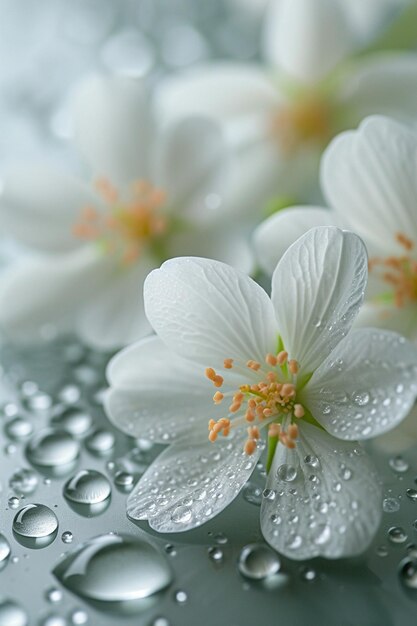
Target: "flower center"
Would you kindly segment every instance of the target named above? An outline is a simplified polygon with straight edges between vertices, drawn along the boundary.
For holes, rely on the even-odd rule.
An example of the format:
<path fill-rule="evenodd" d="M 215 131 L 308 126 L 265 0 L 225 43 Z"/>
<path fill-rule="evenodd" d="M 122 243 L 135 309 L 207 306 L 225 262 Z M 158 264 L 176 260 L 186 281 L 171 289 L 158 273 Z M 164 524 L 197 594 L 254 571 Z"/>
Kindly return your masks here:
<path fill-rule="evenodd" d="M 225 369 L 235 369 L 238 374 L 248 374 L 250 370 L 252 381 L 242 385 L 237 389 L 226 392 L 220 391 L 224 384 L 224 378 L 217 374 L 213 368 L 207 368 L 205 374 L 217 389 L 212 399 L 216 405 L 222 403 L 227 397 L 231 398 L 231 403 L 228 409 L 228 415 L 216 421 L 212 419 L 209 423 L 209 440 L 214 443 L 219 435 L 228 436 L 232 428 L 242 426 L 247 427 L 248 437 L 244 446 L 245 454 L 252 455 L 256 448 L 256 443 L 260 436 L 259 427 L 269 426 L 268 435 L 270 439 L 280 440 L 287 448 L 294 448 L 296 439 L 298 435 L 298 426 L 293 422 L 305 415 L 304 407 L 296 401 L 297 389 L 297 376 L 299 369 L 298 363 L 295 359 L 288 360 L 288 352 L 282 351 L 275 355 L 267 353 L 264 365 L 254 360 L 249 360 L 244 366 L 240 366 L 231 359 L 225 359 L 224 364 Z"/>
<path fill-rule="evenodd" d="M 272 132 L 277 138 L 284 153 L 289 154 L 293 153 L 304 144 L 311 144 L 311 143 L 323 145 L 330 139 L 333 133 L 332 114 L 332 109 L 329 103 L 323 99 L 314 95 L 310 95 L 296 100 L 281 108 L 274 116 L 272 122 Z"/>
<path fill-rule="evenodd" d="M 124 264 L 131 264 L 139 258 L 146 247 L 154 245 L 166 233 L 168 225 L 166 217 L 161 213 L 161 209 L 165 203 L 166 197 L 163 191 L 152 186 L 150 182 L 143 180 L 133 182 L 126 198 L 122 198 L 119 192 L 108 179 L 103 178 L 96 180 L 95 187 L 105 203 L 107 209 L 104 213 L 91 206 L 87 206 L 82 209 L 79 221 L 73 226 L 73 232 L 76 237 L 97 242 L 104 253 L 117 255 Z"/>
<path fill-rule="evenodd" d="M 379 299 L 384 301 L 393 302 L 398 307 L 402 307 L 408 303 L 417 301 L 417 262 L 410 254 L 414 248 L 414 242 L 405 235 L 397 232 L 396 239 L 404 249 L 404 254 L 399 256 L 391 256 L 385 259 L 377 258 L 376 257 L 369 260 L 369 270 L 373 272 L 378 272 L 381 279 L 390 286 L 390 291 L 381 295 Z"/>

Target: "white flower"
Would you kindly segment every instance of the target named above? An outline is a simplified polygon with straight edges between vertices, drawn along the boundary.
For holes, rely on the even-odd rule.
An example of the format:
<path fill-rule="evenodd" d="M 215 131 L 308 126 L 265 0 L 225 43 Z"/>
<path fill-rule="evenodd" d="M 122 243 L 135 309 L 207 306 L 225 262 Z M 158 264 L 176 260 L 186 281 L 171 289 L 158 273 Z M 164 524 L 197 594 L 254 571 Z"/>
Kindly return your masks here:
<path fill-rule="evenodd" d="M 271 274 L 288 246 L 311 227 L 332 224 L 352 230 L 362 237 L 368 249 L 370 273 L 366 301 L 357 321 L 362 326 L 376 326 L 395 330 L 412 339 L 417 340 L 417 180 L 416 176 L 417 150 L 417 134 L 408 127 L 388 118 L 374 116 L 365 120 L 357 131 L 344 132 L 334 140 L 323 155 L 321 167 L 321 182 L 324 195 L 332 209 L 331 211 L 320 207 L 295 207 L 280 211 L 258 227 L 254 235 L 255 246 L 260 263 L 264 270 Z"/>
<path fill-rule="evenodd" d="M 252 472 L 264 448 L 261 432 L 267 426 L 270 468 L 261 510 L 261 527 L 266 540 L 279 551 L 297 560 L 322 555 L 331 559 L 364 551 L 378 526 L 381 514 L 381 489 L 375 469 L 356 441 L 390 430 L 405 417 L 413 403 L 417 387 L 415 380 L 416 349 L 396 333 L 369 329 L 349 332 L 362 301 L 367 277 L 367 256 L 359 237 L 333 227 L 313 229 L 290 247 L 273 274 L 272 298 L 249 277 L 220 262 L 195 258 L 172 259 L 150 274 L 145 283 L 145 306 L 147 315 L 157 334 L 121 352 L 109 364 L 108 377 L 111 387 L 106 398 L 106 409 L 112 421 L 126 433 L 164 443 L 173 442 L 148 469 L 128 499 L 127 512 L 133 519 L 147 519 L 151 527 L 160 532 L 180 532 L 199 526 L 223 510 L 237 495 Z"/>
<path fill-rule="evenodd" d="M 59 331 L 77 331 L 86 342 L 100 348 L 109 349 L 122 346 L 147 334 L 150 329 L 143 310 L 141 285 L 149 271 L 171 256 L 195 253 L 228 261 L 249 271 L 251 258 L 240 229 L 242 222 L 232 223 L 226 209 L 227 181 L 231 163 L 220 128 L 214 121 L 195 117 L 162 128 L 155 123 L 148 93 L 143 84 L 126 79 L 108 78 L 89 81 L 80 90 L 75 101 L 75 133 L 78 144 L 92 174 L 92 180 L 85 182 L 69 175 L 34 165 L 9 172 L 5 179 L 0 211 L 3 230 L 39 253 L 9 272 L 0 282 L 0 325 L 13 337 L 35 339 L 45 326 L 51 324 Z"/>
<path fill-rule="evenodd" d="M 369 26 L 364 5 L 369 9 L 367 0 L 350 1 L 320 0 L 280 0 L 271 2 L 265 17 L 263 36 L 264 65 L 232 62 L 216 62 L 193 68 L 169 79 L 161 87 L 160 111 L 166 119 L 198 112 L 213 117 L 224 125 L 228 138 L 239 154 L 239 164 L 235 176 L 235 202 L 237 206 L 258 207 L 271 211 L 287 196 L 310 201 L 316 190 L 317 168 L 321 152 L 330 139 L 342 130 L 356 126 L 366 115 L 377 113 L 392 115 L 399 118 L 414 118 L 417 93 L 417 55 L 413 53 L 387 53 L 356 57 L 358 42 L 369 43 Z"/>

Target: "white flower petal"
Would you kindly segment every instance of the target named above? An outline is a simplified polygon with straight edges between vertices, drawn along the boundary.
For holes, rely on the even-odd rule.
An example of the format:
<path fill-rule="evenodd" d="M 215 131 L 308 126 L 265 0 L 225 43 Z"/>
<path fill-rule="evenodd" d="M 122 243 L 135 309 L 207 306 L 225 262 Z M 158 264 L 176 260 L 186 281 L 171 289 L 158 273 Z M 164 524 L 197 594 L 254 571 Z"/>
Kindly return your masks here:
<path fill-rule="evenodd" d="M 43 165 L 33 165 L 25 167 L 15 167 L 4 176 L 4 185 L 0 198 L 0 212 L 3 231 L 26 245 L 47 252 L 66 252 L 80 247 L 82 241 L 73 234 L 73 227 L 80 218 L 82 209 L 89 205 L 99 209 L 98 197 L 87 186 L 74 178 Z"/>
<path fill-rule="evenodd" d="M 279 2 L 271 2 L 265 18 L 264 43 L 264 52 L 267 59 L 273 64 L 296 80 L 306 83 L 314 83 L 324 78 L 351 50 L 354 46 L 354 38 L 348 27 L 347 21 L 339 5 L 333 0 L 279 0 Z"/>
<path fill-rule="evenodd" d="M 86 343 L 100 350 L 113 350 L 129 344 L 145 336 L 151 332 L 151 328 L 144 311 L 143 296 L 143 283 L 148 273 L 155 267 L 155 263 L 145 257 L 141 257 L 132 267 L 115 267 L 109 273 L 107 284 L 97 293 L 96 297 L 88 302 L 80 314 L 77 324 L 77 329 L 80 335 Z"/>
<path fill-rule="evenodd" d="M 393 304 L 382 304 L 371 301 L 364 302 L 356 321 L 356 326 L 365 327 L 374 327 L 383 328 L 397 332 L 412 340 L 417 339 L 417 307 L 415 303 L 407 304 L 403 307 L 398 307 Z"/>
<path fill-rule="evenodd" d="M 344 79 L 340 98 L 347 114 L 353 113 L 357 121 L 373 114 L 383 114 L 407 121 L 414 122 L 417 106 L 417 55 L 413 53 L 385 53 L 376 55 L 367 59 L 362 59 Z"/>
<path fill-rule="evenodd" d="M 174 259 L 164 263 L 160 269 L 154 271 L 147 277 L 144 288 L 146 313 L 155 330 L 173 352 L 207 366 L 221 369 L 225 358 L 234 358 L 241 364 L 250 359 L 263 361 L 267 353 L 275 349 L 277 340 L 276 322 L 272 305 L 265 291 L 246 275 L 222 263 L 206 259 L 192 257 Z"/>
<path fill-rule="evenodd" d="M 372 447 L 385 453 L 397 454 L 410 448 L 415 448 L 417 441 L 417 406 L 415 406 L 408 415 L 397 428 L 390 432 L 373 439 L 371 443 Z"/>
<path fill-rule="evenodd" d="M 82 153 L 92 168 L 95 175 L 108 177 L 115 184 L 124 184 L 140 179 L 148 177 L 149 150 L 152 145 L 153 126 L 147 92 L 144 84 L 127 78 L 114 77 L 112 78 L 97 78 L 89 80 L 80 87 L 75 97 L 74 107 L 76 139 Z"/>
<path fill-rule="evenodd" d="M 230 177 L 231 157 L 221 127 L 214 121 L 207 118 L 190 117 L 175 124 L 171 124 L 161 136 L 156 149 L 155 178 L 161 186 L 167 191 L 169 205 L 174 209 L 175 213 L 194 221 L 207 222 L 214 218 L 206 200 L 210 194 L 221 198 L 226 184 Z"/>
<path fill-rule="evenodd" d="M 417 241 L 417 213 L 414 208 L 417 195 L 417 178 L 415 174 L 417 158 L 417 135 L 408 127 L 388 118 L 375 116 L 366 119 L 357 130 L 343 133 L 334 139 L 323 155 L 321 177 L 323 190 L 330 204 L 354 231 L 358 233 L 385 257 L 391 254 L 404 254 L 404 249 L 396 242 L 395 235 L 400 232 Z"/>
<path fill-rule="evenodd" d="M 15 340 L 29 341 L 41 339 L 43 328 L 49 325 L 62 332 L 75 330 L 76 315 L 89 298 L 93 298 L 108 281 L 109 261 L 98 254 L 93 247 L 87 246 L 76 251 L 58 257 L 34 259 L 15 266 L 3 273 L 0 282 L 0 326 Z"/>
<path fill-rule="evenodd" d="M 368 439 L 392 429 L 406 417 L 414 403 L 417 392 L 417 348 L 398 334 L 388 331 L 372 329 L 358 329 L 350 333 L 318 368 L 302 393 L 302 401 L 309 409 L 317 421 L 325 427 L 332 435 L 345 440 Z"/>
<path fill-rule="evenodd" d="M 292 245 L 281 259 L 272 277 L 272 300 L 276 313 L 279 331 L 285 346 L 291 357 L 298 360 L 305 374 L 313 372 L 346 334 L 354 321 L 362 302 L 367 279 L 367 257 L 364 245 L 360 239 L 352 233 L 340 230 L 335 227 L 320 227 L 311 230 Z"/>
<path fill-rule="evenodd" d="M 107 375 L 111 388 L 107 394 L 105 403 L 107 415 L 116 426 L 131 436 L 142 437 L 163 443 L 189 434 L 198 426 L 207 437 L 207 425 L 209 418 L 218 419 L 224 415 L 225 408 L 214 404 L 212 398 L 213 392 L 204 374 L 204 368 L 172 354 L 159 337 L 151 336 L 122 351 L 112 359 L 108 367 Z"/>
<path fill-rule="evenodd" d="M 277 264 L 289 246 L 310 229 L 314 227 L 336 225 L 335 215 L 330 211 L 321 207 L 311 206 L 294 206 L 287 209 L 281 210 L 274 214 L 259 225 L 254 232 L 253 240 L 257 258 L 261 267 L 267 274 L 271 275 L 275 269 Z"/>
<path fill-rule="evenodd" d="M 132 519 L 147 519 L 151 527 L 159 532 L 180 532 L 192 529 L 206 522 L 218 514 L 236 497 L 254 469 L 262 450 L 262 445 L 249 457 L 242 451 L 246 435 L 244 431 L 239 433 L 233 432 L 234 436 L 222 439 L 210 444 L 201 432 L 175 443 L 162 453 L 144 474 L 128 499 L 127 512 Z"/>
<path fill-rule="evenodd" d="M 261 529 L 266 540 L 280 553 L 295 560 L 302 560 L 320 556 L 333 559 L 359 554 L 367 548 L 379 526 L 382 510 L 381 502 L 382 492 L 377 471 L 358 444 L 338 440 L 316 427 L 304 422 L 300 427 L 300 436 L 295 449 L 291 450 L 279 444 L 269 473 L 266 487 L 276 493 L 275 499 L 264 498 L 261 510 Z M 284 476 L 294 479 L 285 480 Z"/>
<path fill-rule="evenodd" d="M 180 76 L 169 77 L 162 82 L 157 92 L 157 108 L 165 121 L 196 114 L 208 116 L 223 122 L 227 120 L 234 120 L 238 117 L 249 117 L 271 111 L 277 104 L 277 91 L 266 73 L 254 66 L 225 62 L 205 65 L 182 72 Z"/>

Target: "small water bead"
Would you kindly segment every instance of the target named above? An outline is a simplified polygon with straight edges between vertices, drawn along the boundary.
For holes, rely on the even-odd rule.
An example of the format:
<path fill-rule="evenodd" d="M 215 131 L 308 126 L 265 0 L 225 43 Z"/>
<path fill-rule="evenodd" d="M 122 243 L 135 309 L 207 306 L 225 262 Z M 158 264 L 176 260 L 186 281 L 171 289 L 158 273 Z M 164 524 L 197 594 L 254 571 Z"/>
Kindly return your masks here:
<path fill-rule="evenodd" d="M 133 487 L 135 483 L 135 477 L 132 473 L 122 470 L 120 470 L 115 473 L 114 480 L 115 485 L 124 491 L 130 491 Z"/>
<path fill-rule="evenodd" d="M 387 513 L 391 513 L 396 512 L 400 509 L 400 504 L 397 498 L 391 497 L 387 497 L 389 498 L 384 498 L 383 503 L 383 511 Z"/>
<path fill-rule="evenodd" d="M 410 488 L 406 490 L 406 494 L 408 498 L 414 502 L 417 502 L 417 490 L 412 488 Z"/>
<path fill-rule="evenodd" d="M 296 468 L 290 465 L 284 464 L 282 464 L 277 470 L 276 474 L 278 478 L 279 479 L 285 482 L 293 482 L 297 477 L 298 473 Z"/>
<path fill-rule="evenodd" d="M 88 615 L 84 610 L 80 609 L 76 609 L 71 613 L 70 617 L 71 623 L 77 626 L 80 626 L 88 623 Z"/>
<path fill-rule="evenodd" d="M 19 507 L 20 503 L 20 499 L 16 496 L 11 496 L 8 500 L 8 506 L 12 509 L 16 509 Z"/>
<path fill-rule="evenodd" d="M 11 551 L 10 545 L 8 541 L 4 535 L 0 533 L 0 572 L 5 566 L 9 558 Z"/>
<path fill-rule="evenodd" d="M 66 409 L 63 413 L 54 417 L 51 421 L 51 426 L 57 427 L 66 431 L 75 437 L 84 437 L 91 429 L 93 421 L 91 414 L 74 407 Z"/>
<path fill-rule="evenodd" d="M 297 534 L 293 534 L 291 535 L 290 535 L 286 543 L 287 547 L 292 550 L 296 550 L 302 546 L 303 542 L 303 540 L 301 536 Z"/>
<path fill-rule="evenodd" d="M 59 392 L 58 397 L 59 401 L 67 405 L 71 405 L 75 404 L 80 400 L 81 396 L 81 392 L 79 388 L 75 385 L 69 385 L 64 386 Z"/>
<path fill-rule="evenodd" d="M 214 534 L 213 538 L 216 543 L 220 545 L 224 545 L 228 543 L 228 539 L 226 535 L 224 533 L 220 532 L 219 532 L 215 534 Z"/>
<path fill-rule="evenodd" d="M 169 621 L 164 617 L 158 617 L 157 616 L 150 626 L 171 626 Z"/>
<path fill-rule="evenodd" d="M 326 524 L 320 524 L 317 528 L 316 533 L 314 539 L 314 543 L 317 545 L 323 545 L 327 543 L 330 539 L 331 537 L 331 527 Z"/>
<path fill-rule="evenodd" d="M 26 613 L 22 607 L 13 600 L 9 599 L 5 599 L 0 601 L 0 626 L 27 626 L 29 622 L 28 617 Z"/>
<path fill-rule="evenodd" d="M 277 554 L 267 546 L 263 544 L 249 544 L 242 549 L 239 558 L 238 565 L 240 573 L 247 578 L 254 580 L 261 580 L 269 577 L 275 574 L 280 570 L 281 564 Z"/>
<path fill-rule="evenodd" d="M 5 429 L 5 434 L 11 439 L 18 441 L 24 439 L 28 437 L 32 434 L 33 430 L 33 426 L 29 421 L 24 418 L 20 417 L 16 417 L 6 424 Z"/>
<path fill-rule="evenodd" d="M 172 556 L 176 556 L 177 553 L 175 547 L 171 544 L 166 544 L 165 547 L 165 551 L 168 555 Z"/>
<path fill-rule="evenodd" d="M 392 543 L 396 544 L 400 544 L 404 543 L 407 539 L 407 535 L 402 527 L 391 527 L 388 531 L 388 537 L 391 542 Z"/>
<path fill-rule="evenodd" d="M 407 553 L 410 557 L 415 558 L 417 558 L 417 545 L 415 544 L 409 544 L 407 547 Z"/>
<path fill-rule="evenodd" d="M 63 543 L 68 544 L 72 543 L 73 539 L 73 533 L 70 531 L 64 531 L 61 536 L 61 539 Z"/>
<path fill-rule="evenodd" d="M 4 451 L 7 456 L 10 456 L 16 453 L 17 449 L 16 445 L 15 445 L 11 443 L 5 446 Z"/>
<path fill-rule="evenodd" d="M 52 404 L 52 398 L 47 394 L 43 392 L 38 391 L 22 402 L 29 411 L 37 412 L 41 413 L 51 408 Z"/>
<path fill-rule="evenodd" d="M 357 392 L 353 392 L 352 397 L 353 402 L 359 406 L 365 406 L 369 403 L 370 399 L 370 395 L 368 392 L 362 391 L 358 392 L 357 390 Z"/>
<path fill-rule="evenodd" d="M 275 499 L 276 495 L 276 491 L 272 489 L 264 489 L 264 490 L 262 493 L 263 497 L 268 500 L 272 501 Z"/>
<path fill-rule="evenodd" d="M 26 449 L 27 456 L 30 462 L 39 467 L 54 468 L 66 467 L 72 464 L 78 458 L 79 452 L 79 443 L 73 438 L 71 434 L 64 430 L 56 430 L 48 428 L 38 432 L 29 443 Z"/>
<path fill-rule="evenodd" d="M 19 511 L 14 518 L 12 527 L 16 538 L 23 544 L 34 548 L 49 545 L 55 538 L 58 528 L 58 520 L 54 512 L 49 508 L 42 504 L 28 504 Z M 32 540 L 29 544 L 23 540 Z"/>
<path fill-rule="evenodd" d="M 63 617 L 57 614 L 49 614 L 43 618 L 39 623 L 39 626 L 68 626 L 68 624 L 67 620 Z"/>
<path fill-rule="evenodd" d="M 113 433 L 109 431 L 102 429 L 98 429 L 91 434 L 86 440 L 85 444 L 88 451 L 95 455 L 100 456 L 108 454 L 114 448 L 115 442 L 115 437 Z"/>
<path fill-rule="evenodd" d="M 21 385 L 20 390 L 23 397 L 28 397 L 32 396 L 37 393 L 39 389 L 37 384 L 35 382 L 31 381 L 24 381 Z"/>
<path fill-rule="evenodd" d="M 213 562 L 218 563 L 222 562 L 223 558 L 223 550 L 216 546 L 214 546 L 208 549 L 208 553 L 209 557 Z"/>
<path fill-rule="evenodd" d="M 107 534 L 91 539 L 77 547 L 75 551 L 69 554 L 53 571 L 54 575 L 70 590 L 77 595 L 93 600 L 105 602 L 125 602 L 147 598 L 168 586 L 172 580 L 172 573 L 166 561 L 153 545 L 144 540 L 124 535 Z"/>
<path fill-rule="evenodd" d="M 306 582 L 312 582 L 316 579 L 317 575 L 316 571 L 310 567 L 305 567 L 301 569 L 300 574 L 302 580 Z"/>
<path fill-rule="evenodd" d="M 401 456 L 397 456 L 390 459 L 389 460 L 389 464 L 392 470 L 398 473 L 405 473 L 409 469 L 409 465 L 407 461 L 402 457 Z"/>
<path fill-rule="evenodd" d="M 307 455 L 306 457 L 305 455 L 304 461 L 306 465 L 316 468 L 320 467 L 320 462 L 318 458 L 316 456 L 312 455 Z"/>
<path fill-rule="evenodd" d="M 25 494 L 25 495 L 33 493 L 36 489 L 39 481 L 38 476 L 33 470 L 24 468 L 18 470 L 13 473 L 9 480 L 9 485 L 11 489 L 20 494 Z"/>
<path fill-rule="evenodd" d="M 67 481 L 64 487 L 63 493 L 66 499 L 78 504 L 84 504 L 88 505 L 101 503 L 111 496 L 111 486 L 107 478 L 102 474 L 95 470 L 81 470 L 74 476 Z"/>
<path fill-rule="evenodd" d="M 377 547 L 376 552 L 378 556 L 382 557 L 386 557 L 388 554 L 388 549 L 385 545 L 381 545 Z"/>
<path fill-rule="evenodd" d="M 78 367 L 74 368 L 73 373 L 75 379 L 81 384 L 88 387 L 98 384 L 99 380 L 99 375 L 97 371 L 93 368 L 87 365 L 79 365 Z"/>
<path fill-rule="evenodd" d="M 417 560 L 407 558 L 402 560 L 399 566 L 399 575 L 401 583 L 408 588 L 413 590 L 417 590 Z"/>
<path fill-rule="evenodd" d="M 185 506 L 178 506 L 173 512 L 171 516 L 171 520 L 175 523 L 182 524 L 190 522 L 192 518 L 192 511 L 189 507 Z"/>
<path fill-rule="evenodd" d="M 55 587 L 51 587 L 45 592 L 45 596 L 48 601 L 49 602 L 55 604 L 55 603 L 59 603 L 62 599 L 63 595 L 61 590 L 59 588 Z"/>
<path fill-rule="evenodd" d="M 339 468 L 339 474 L 342 479 L 348 481 L 346 480 L 350 480 L 352 477 L 352 470 L 343 464 L 341 464 Z"/>
<path fill-rule="evenodd" d="M 262 489 L 258 486 L 252 483 L 248 482 L 244 487 L 242 491 L 242 495 L 245 500 L 250 503 L 256 506 L 260 506 L 262 502 Z"/>
<path fill-rule="evenodd" d="M 188 597 L 186 592 L 181 590 L 175 592 L 175 598 L 176 602 L 180 604 L 184 604 L 187 601 Z"/>

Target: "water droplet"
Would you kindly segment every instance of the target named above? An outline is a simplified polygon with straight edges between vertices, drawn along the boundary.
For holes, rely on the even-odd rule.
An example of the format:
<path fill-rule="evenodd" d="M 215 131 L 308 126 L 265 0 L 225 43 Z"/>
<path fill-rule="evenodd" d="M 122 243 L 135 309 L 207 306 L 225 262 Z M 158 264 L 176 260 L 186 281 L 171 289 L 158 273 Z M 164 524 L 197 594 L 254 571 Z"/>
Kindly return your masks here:
<path fill-rule="evenodd" d="M 164 617 L 158 617 L 152 622 L 151 626 L 171 626 L 169 621 Z"/>
<path fill-rule="evenodd" d="M 11 496 L 8 500 L 8 506 L 12 509 L 16 509 L 18 508 L 20 503 L 20 499 L 19 498 L 15 496 Z"/>
<path fill-rule="evenodd" d="M 25 626 L 29 623 L 27 615 L 23 608 L 14 601 L 9 599 L 5 599 L 0 602 L 0 626 Z"/>
<path fill-rule="evenodd" d="M 296 550 L 302 546 L 303 540 L 301 536 L 296 534 L 294 534 L 289 536 L 287 543 L 287 547 L 292 550 Z"/>
<path fill-rule="evenodd" d="M 51 424 L 52 425 L 66 431 L 75 437 L 82 437 L 86 435 L 91 428 L 92 424 L 92 419 L 91 415 L 77 408 L 69 408 L 52 419 Z"/>
<path fill-rule="evenodd" d="M 223 551 L 220 547 L 215 546 L 208 549 L 208 554 L 210 558 L 213 562 L 218 563 L 222 562 L 223 558 Z"/>
<path fill-rule="evenodd" d="M 312 455 L 307 455 L 304 459 L 305 464 L 306 464 L 312 467 L 317 468 L 321 465 L 320 464 L 319 460 L 316 456 Z"/>
<path fill-rule="evenodd" d="M 28 504 L 17 513 L 13 521 L 13 531 L 16 538 L 19 542 L 28 547 L 35 548 L 41 548 L 47 546 L 55 539 L 58 528 L 58 519 L 52 510 L 43 504 Z"/>
<path fill-rule="evenodd" d="M 307 582 L 312 582 L 316 579 L 317 575 L 315 570 L 310 567 L 305 567 L 301 569 L 300 573 L 301 579 Z"/>
<path fill-rule="evenodd" d="M 51 587 L 45 592 L 45 596 L 47 600 L 51 603 L 57 603 L 61 601 L 63 596 L 62 591 L 56 587 Z"/>
<path fill-rule="evenodd" d="M 265 499 L 272 501 L 275 499 L 276 494 L 275 490 L 271 489 L 264 489 L 263 493 L 262 494 Z"/>
<path fill-rule="evenodd" d="M 410 488 L 406 490 L 406 494 L 410 500 L 414 501 L 415 503 L 417 500 L 417 490 L 412 488 Z"/>
<path fill-rule="evenodd" d="M 286 482 L 290 482 L 294 481 L 297 477 L 297 469 L 294 467 L 290 465 L 284 464 L 282 464 L 278 469 L 276 473 L 278 478 L 279 479 Z"/>
<path fill-rule="evenodd" d="M 226 535 L 224 533 L 220 532 L 218 533 L 216 533 L 213 538 L 216 543 L 222 545 L 224 545 L 228 543 L 228 539 Z"/>
<path fill-rule="evenodd" d="M 53 474 L 60 475 L 71 470 L 79 454 L 79 444 L 69 433 L 63 430 L 44 429 L 38 432 L 31 440 L 26 448 L 26 454 L 29 461 L 35 466 L 44 470 L 50 470 Z"/>
<path fill-rule="evenodd" d="M 9 543 L 4 535 L 0 533 L 0 571 L 4 568 L 7 563 L 8 560 L 11 552 L 10 544 Z"/>
<path fill-rule="evenodd" d="M 31 423 L 27 420 L 21 417 L 16 417 L 6 424 L 5 428 L 5 432 L 8 437 L 15 440 L 21 440 L 26 438 L 30 436 L 33 431 L 33 427 Z"/>
<path fill-rule="evenodd" d="M 121 490 L 126 492 L 131 490 L 135 483 L 135 476 L 129 472 L 121 470 L 116 472 L 114 478 L 114 482 L 117 487 Z"/>
<path fill-rule="evenodd" d="M 407 539 L 407 535 L 402 527 L 391 527 L 388 531 L 388 537 L 391 542 L 397 544 L 404 543 Z"/>
<path fill-rule="evenodd" d="M 115 535 L 109 534 L 94 538 L 82 544 L 65 558 L 54 570 L 54 574 L 63 585 L 76 594 L 89 599 L 106 602 L 125 602 L 147 598 L 168 586 L 172 580 L 172 573 L 166 561 L 153 545 L 140 539 L 123 535 Z"/>
<path fill-rule="evenodd" d="M 388 497 L 383 500 L 383 511 L 388 513 L 392 513 L 398 511 L 400 508 L 400 504 L 397 498 L 392 497 Z"/>
<path fill-rule="evenodd" d="M 77 474 L 67 481 L 64 487 L 64 496 L 73 502 L 80 504 L 93 504 L 100 503 L 107 499 L 111 493 L 111 487 L 107 478 L 99 472 L 94 470 L 80 470 Z"/>
<path fill-rule="evenodd" d="M 176 602 L 180 604 L 184 604 L 187 601 L 188 597 L 185 591 L 180 590 L 175 593 L 175 598 Z"/>
<path fill-rule="evenodd" d="M 79 401 L 81 396 L 81 392 L 79 388 L 75 385 L 66 385 L 59 391 L 58 395 L 58 399 L 63 403 L 69 405 L 75 404 Z"/>
<path fill-rule="evenodd" d="M 411 559 L 406 558 L 401 561 L 399 568 L 399 573 L 400 579 L 403 585 L 410 589 L 417 590 L 417 560 Z"/>
<path fill-rule="evenodd" d="M 323 545 L 329 541 L 331 536 L 331 531 L 330 527 L 326 524 L 320 524 L 317 528 L 317 532 L 313 542 L 317 545 Z"/>
<path fill-rule="evenodd" d="M 183 506 L 178 506 L 173 512 L 171 516 L 171 520 L 175 523 L 181 524 L 185 524 L 191 521 L 192 517 L 192 511 L 189 507 Z"/>
<path fill-rule="evenodd" d="M 370 399 L 370 394 L 367 392 L 359 392 L 357 391 L 352 394 L 352 398 L 353 402 L 359 406 L 365 406 L 369 403 Z"/>
<path fill-rule="evenodd" d="M 280 570 L 281 564 L 277 554 L 267 546 L 262 544 L 249 544 L 243 548 L 240 554 L 238 565 L 240 573 L 246 577 L 253 580 L 261 580 L 266 578 L 275 574 Z"/>
<path fill-rule="evenodd" d="M 242 491 L 243 498 L 248 502 L 257 506 L 260 506 L 262 502 L 262 489 L 258 486 L 252 483 L 248 482 L 244 487 Z"/>
<path fill-rule="evenodd" d="M 67 620 L 63 617 L 59 615 L 55 614 L 50 614 L 46 616 L 39 622 L 39 626 L 67 626 Z"/>
<path fill-rule="evenodd" d="M 397 457 L 394 457 L 389 460 L 389 464 L 392 470 L 398 473 L 402 473 L 406 472 L 409 468 L 409 464 L 408 463 L 404 458 L 400 456 L 395 456 Z"/>
<path fill-rule="evenodd" d="M 77 626 L 85 625 L 88 621 L 88 615 L 84 610 L 80 609 L 76 609 L 71 613 L 70 620 L 71 618 L 71 623 Z"/>
<path fill-rule="evenodd" d="M 113 450 L 115 443 L 115 436 L 109 431 L 101 429 L 98 429 L 91 434 L 86 440 L 85 444 L 88 450 L 93 454 L 97 456 L 103 456 L 107 454 Z"/>
<path fill-rule="evenodd" d="M 61 538 L 62 542 L 68 544 L 72 543 L 73 539 L 73 533 L 70 531 L 64 531 L 61 536 Z"/>
<path fill-rule="evenodd" d="M 339 470 L 340 468 L 339 476 L 344 480 L 350 480 L 352 476 L 352 470 L 347 467 L 343 464 L 341 464 Z"/>
<path fill-rule="evenodd" d="M 38 476 L 33 470 L 29 469 L 19 469 L 13 473 L 9 480 L 9 485 L 11 489 L 20 494 L 30 494 L 34 492 L 38 485 Z"/>
<path fill-rule="evenodd" d="M 381 545 L 377 547 L 376 552 L 378 556 L 382 557 L 386 557 L 388 554 L 388 549 L 385 545 Z"/>

